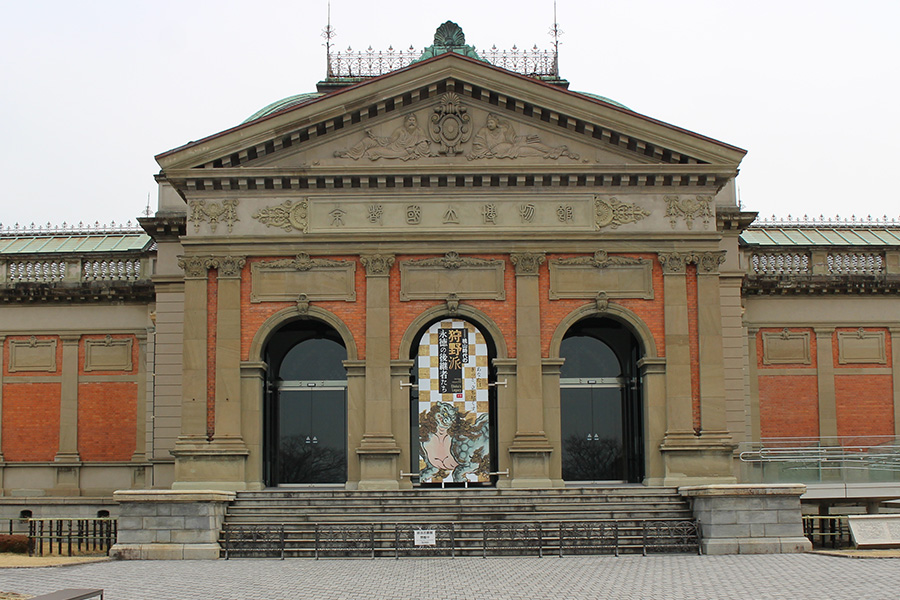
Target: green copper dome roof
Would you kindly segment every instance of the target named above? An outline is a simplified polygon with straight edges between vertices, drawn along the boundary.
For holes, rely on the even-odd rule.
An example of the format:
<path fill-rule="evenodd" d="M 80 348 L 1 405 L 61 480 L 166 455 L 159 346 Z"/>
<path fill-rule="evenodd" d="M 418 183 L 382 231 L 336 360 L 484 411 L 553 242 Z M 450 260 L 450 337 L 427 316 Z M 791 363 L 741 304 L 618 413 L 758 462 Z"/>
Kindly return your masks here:
<path fill-rule="evenodd" d="M 576 92 L 576 93 L 596 99 L 630 111 L 630 108 L 618 102 L 607 97 L 592 93 L 588 92 Z"/>
<path fill-rule="evenodd" d="M 287 97 L 272 103 L 266 106 L 252 115 L 243 122 L 246 123 L 274 113 L 288 108 L 302 104 L 324 95 L 323 93 L 315 92 L 303 93 Z"/>

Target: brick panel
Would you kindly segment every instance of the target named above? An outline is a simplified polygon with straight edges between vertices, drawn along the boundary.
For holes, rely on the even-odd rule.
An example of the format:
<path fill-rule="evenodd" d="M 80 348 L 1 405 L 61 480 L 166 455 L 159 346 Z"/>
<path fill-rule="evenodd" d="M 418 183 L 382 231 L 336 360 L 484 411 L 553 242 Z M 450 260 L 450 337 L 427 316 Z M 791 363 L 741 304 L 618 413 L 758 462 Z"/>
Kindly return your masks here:
<path fill-rule="evenodd" d="M 119 383 L 105 382 L 103 383 L 83 383 L 79 385 L 78 398 L 78 451 L 82 461 L 129 461 L 136 448 L 137 384 L 123 382 Z"/>
<path fill-rule="evenodd" d="M 61 383 L 12 383 L 6 382 L 3 387 L 2 436 L 2 452 L 6 461 L 52 461 L 58 450 L 59 444 Z"/>
<path fill-rule="evenodd" d="M 838 436 L 871 436 L 875 435 L 894 436 L 893 380 L 891 374 L 845 375 L 835 374 L 835 393 Z"/>
<path fill-rule="evenodd" d="M 759 395 L 761 436 L 765 438 L 772 437 L 815 437 L 819 435 L 818 396 L 817 376 L 813 373 L 809 375 L 797 375 L 759 376 Z"/>

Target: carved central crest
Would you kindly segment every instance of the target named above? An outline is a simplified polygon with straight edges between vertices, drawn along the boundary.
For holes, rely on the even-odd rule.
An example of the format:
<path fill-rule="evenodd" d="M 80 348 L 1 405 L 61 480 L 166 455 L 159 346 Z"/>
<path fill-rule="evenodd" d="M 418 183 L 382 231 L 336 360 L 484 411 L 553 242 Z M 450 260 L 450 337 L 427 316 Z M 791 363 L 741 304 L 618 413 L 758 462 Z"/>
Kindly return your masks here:
<path fill-rule="evenodd" d="M 434 45 L 448 47 L 465 46 L 465 36 L 463 30 L 455 23 L 451 21 L 447 21 L 436 29 L 434 39 Z"/>

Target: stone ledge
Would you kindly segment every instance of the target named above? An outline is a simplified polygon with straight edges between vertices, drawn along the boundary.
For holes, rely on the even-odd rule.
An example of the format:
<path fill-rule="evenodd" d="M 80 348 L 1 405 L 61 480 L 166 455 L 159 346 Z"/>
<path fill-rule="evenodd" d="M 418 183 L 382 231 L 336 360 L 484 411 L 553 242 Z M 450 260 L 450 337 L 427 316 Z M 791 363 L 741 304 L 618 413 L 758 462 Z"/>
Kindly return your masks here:
<path fill-rule="evenodd" d="M 233 501 L 236 495 L 234 491 L 210 490 L 123 490 L 114 492 L 113 499 L 117 502 L 146 502 L 153 503 L 157 502 L 178 503 L 213 502 L 228 502 Z"/>
<path fill-rule="evenodd" d="M 220 548 L 218 544 L 193 544 L 153 543 L 151 544 L 115 544 L 110 551 L 110 556 L 115 559 L 128 560 L 215 560 L 219 558 Z"/>
<path fill-rule="evenodd" d="M 709 484 L 711 485 L 683 486 L 678 488 L 678 493 L 685 497 L 716 497 L 739 496 L 775 496 L 779 495 L 800 496 L 806 492 L 806 486 L 802 484 L 782 484 L 760 485 L 732 484 Z"/>

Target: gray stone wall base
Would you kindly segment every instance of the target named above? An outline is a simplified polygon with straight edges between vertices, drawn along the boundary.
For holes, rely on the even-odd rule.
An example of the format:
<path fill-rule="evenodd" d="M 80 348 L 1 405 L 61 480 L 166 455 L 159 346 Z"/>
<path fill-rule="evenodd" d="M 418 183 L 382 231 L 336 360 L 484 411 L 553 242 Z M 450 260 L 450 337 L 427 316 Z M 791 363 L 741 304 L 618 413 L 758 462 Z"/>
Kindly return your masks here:
<path fill-rule="evenodd" d="M 214 560 L 220 557 L 220 544 L 176 544 L 152 543 L 150 544 L 115 544 L 110 551 L 110 556 L 116 559 L 127 560 Z"/>
<path fill-rule="evenodd" d="M 753 485 L 709 485 L 680 487 L 678 492 L 690 501 L 695 519 L 701 524 L 701 550 L 706 554 L 716 555 L 729 554 L 756 554 L 805 552 L 812 549 L 811 543 L 803 534 L 800 497 L 805 491 L 805 486 L 797 484 Z"/>
<path fill-rule="evenodd" d="M 143 491 L 118 491 L 113 496 L 120 505 L 118 523 L 117 542 L 111 549 L 110 554 L 113 558 L 129 560 L 163 560 L 218 559 L 220 549 L 218 541 L 227 505 L 235 496 L 235 492 L 212 490 L 147 490 Z"/>

